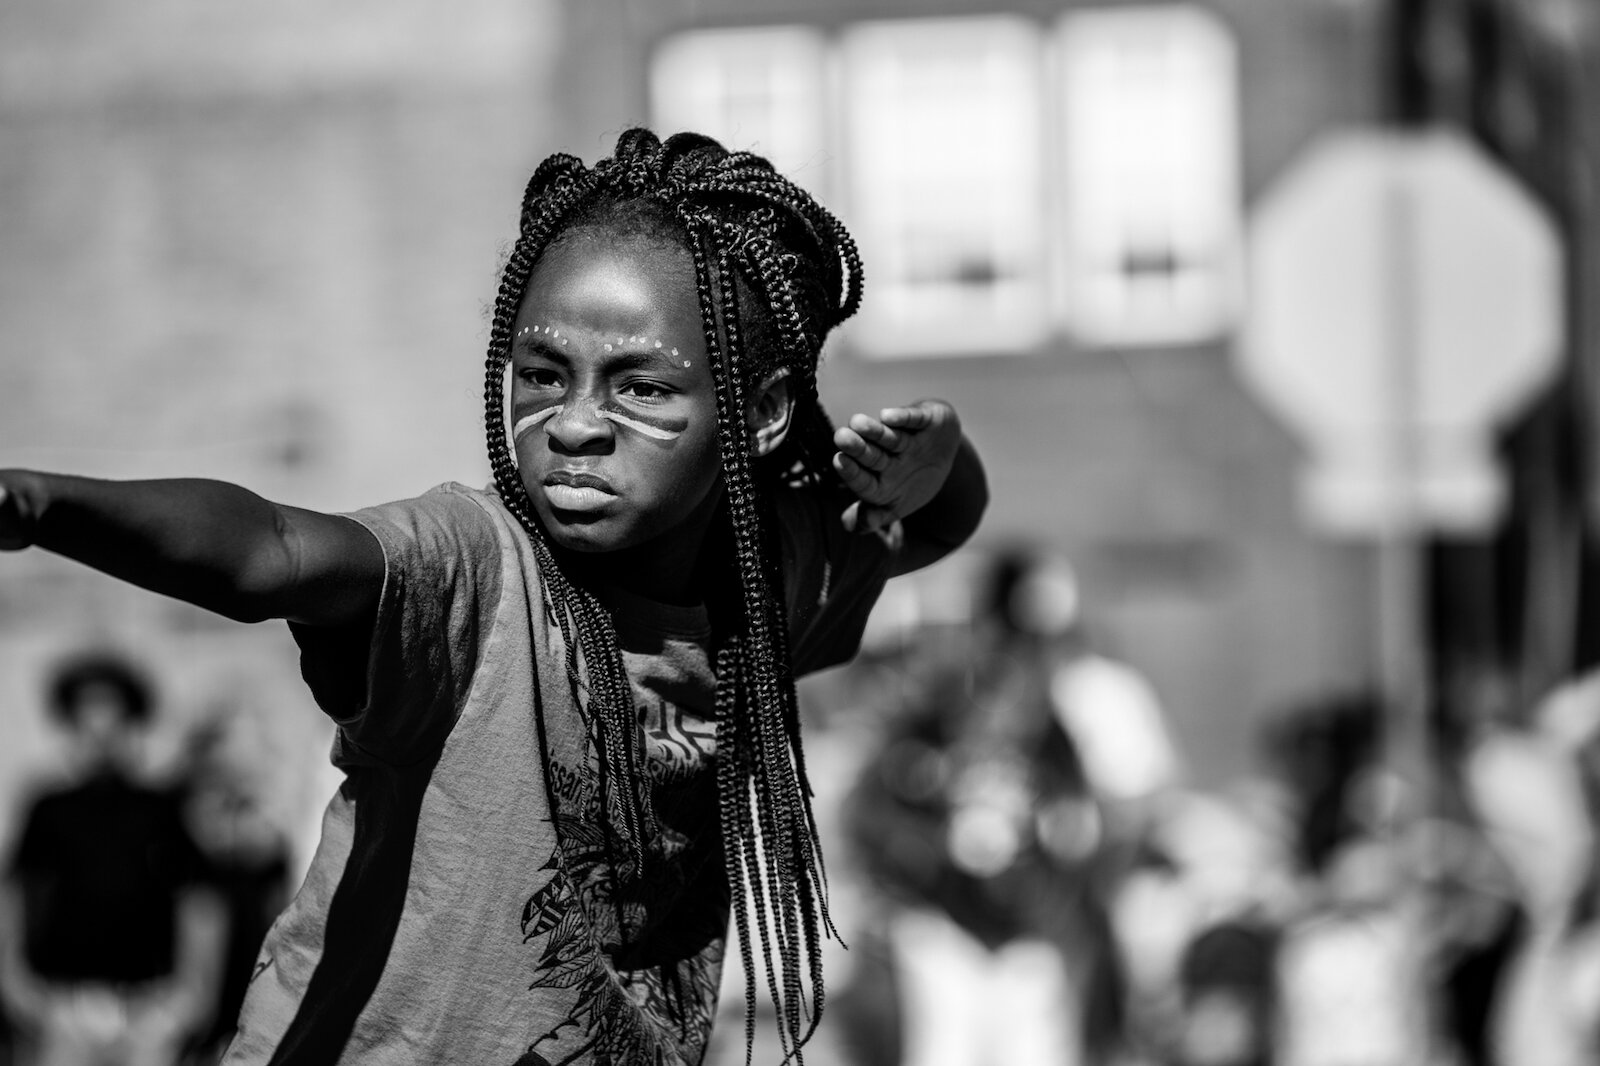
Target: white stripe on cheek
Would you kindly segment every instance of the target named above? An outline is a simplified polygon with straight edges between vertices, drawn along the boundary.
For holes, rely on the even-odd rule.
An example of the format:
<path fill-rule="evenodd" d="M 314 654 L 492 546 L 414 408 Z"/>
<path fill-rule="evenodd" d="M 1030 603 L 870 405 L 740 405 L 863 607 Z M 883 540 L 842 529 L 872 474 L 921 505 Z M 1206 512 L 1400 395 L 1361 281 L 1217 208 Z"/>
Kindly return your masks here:
<path fill-rule="evenodd" d="M 513 426 L 512 433 L 513 440 L 518 440 L 529 431 L 533 429 L 545 421 L 560 414 L 563 410 L 563 405 L 554 405 L 544 409 L 525 416 L 517 421 Z"/>
<path fill-rule="evenodd" d="M 668 440 L 675 439 L 681 435 L 681 431 L 671 430 L 631 418 L 619 412 L 600 408 L 596 413 L 602 418 L 618 423 L 644 435 L 659 440 Z"/>

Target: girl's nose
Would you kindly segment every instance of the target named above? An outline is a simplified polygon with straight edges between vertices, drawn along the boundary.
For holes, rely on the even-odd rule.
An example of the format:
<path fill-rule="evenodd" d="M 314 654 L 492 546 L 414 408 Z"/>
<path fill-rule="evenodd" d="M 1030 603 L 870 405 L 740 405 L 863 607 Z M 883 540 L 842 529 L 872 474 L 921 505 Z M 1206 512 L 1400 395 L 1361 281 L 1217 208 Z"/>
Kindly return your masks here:
<path fill-rule="evenodd" d="M 574 452 L 591 450 L 600 445 L 609 444 L 613 431 L 609 422 L 598 415 L 594 398 L 572 398 L 564 405 L 559 413 L 550 418 L 546 424 L 546 431 L 552 440 L 562 449 Z"/>

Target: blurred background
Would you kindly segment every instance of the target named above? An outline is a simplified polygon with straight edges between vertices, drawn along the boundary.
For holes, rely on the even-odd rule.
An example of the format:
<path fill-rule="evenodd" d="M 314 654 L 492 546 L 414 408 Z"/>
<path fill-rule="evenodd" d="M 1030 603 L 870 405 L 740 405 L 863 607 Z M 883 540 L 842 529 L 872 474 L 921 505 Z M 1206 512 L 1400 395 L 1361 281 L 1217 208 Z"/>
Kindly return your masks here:
<path fill-rule="evenodd" d="M 952 400 L 987 462 L 994 502 L 971 549 L 886 593 L 859 663 L 806 682 L 812 756 L 843 932 L 830 1021 L 811 1056 L 820 1063 L 1558 1064 L 1593 1060 L 1600 1023 L 1593 832 L 1600 801 L 1600 558 L 1600 302 L 1600 8 L 1591 0 L 985 0 L 499 0 L 234 3 L 13 0 L 0 8 L 0 463 L 108 477 L 216 476 L 299 506 L 346 510 L 454 480 L 485 484 L 479 387 L 490 303 L 527 173 L 552 150 L 596 158 L 629 125 L 699 129 L 767 156 L 841 215 L 863 247 L 868 302 L 829 344 L 821 387 L 835 416 L 929 394 Z M 249 852 L 260 907 L 297 883 L 337 776 L 283 627 L 238 625 L 122 586 L 39 552 L 0 558 L 0 844 L 14 856 L 38 792 L 82 767 L 49 695 L 66 657 L 103 651 L 137 667 L 154 696 L 137 775 L 176 796 L 193 837 Z"/>

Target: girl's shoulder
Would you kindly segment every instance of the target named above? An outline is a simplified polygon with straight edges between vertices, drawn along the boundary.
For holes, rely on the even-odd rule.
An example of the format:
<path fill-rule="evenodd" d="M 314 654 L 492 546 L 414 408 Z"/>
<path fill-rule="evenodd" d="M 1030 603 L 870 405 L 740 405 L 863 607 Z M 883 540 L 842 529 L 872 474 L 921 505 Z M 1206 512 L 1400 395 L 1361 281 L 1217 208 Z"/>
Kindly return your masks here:
<path fill-rule="evenodd" d="M 497 494 L 454 482 L 444 482 L 417 495 L 349 512 L 347 516 L 369 529 L 380 542 L 391 570 L 399 563 L 442 566 L 453 569 L 476 562 L 485 563 L 513 552 L 522 532 Z"/>
<path fill-rule="evenodd" d="M 411 515 L 440 525 L 464 530 L 517 528 L 516 520 L 493 487 L 480 489 L 458 482 L 450 481 L 441 483 L 414 497 L 397 501 L 368 510 Z"/>

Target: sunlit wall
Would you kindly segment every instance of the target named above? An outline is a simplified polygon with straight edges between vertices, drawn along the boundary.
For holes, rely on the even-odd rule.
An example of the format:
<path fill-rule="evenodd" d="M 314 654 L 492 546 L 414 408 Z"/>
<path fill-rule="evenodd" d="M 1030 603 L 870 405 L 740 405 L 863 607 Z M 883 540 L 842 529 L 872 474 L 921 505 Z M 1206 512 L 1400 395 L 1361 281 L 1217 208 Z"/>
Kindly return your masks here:
<path fill-rule="evenodd" d="M 556 12 L 525 0 L 472 0 L 464 5 L 156 2 L 61 5 L 25 0 L 0 11 L 0 464 L 114 477 L 203 476 L 230 478 L 284 502 L 339 510 L 415 493 L 447 478 L 482 483 L 480 396 L 486 312 L 528 169 L 555 144 L 547 76 Z M 122 586 L 40 552 L 0 559 L 0 802 L 7 812 L 18 786 L 49 767 L 56 751 L 40 715 L 40 681 L 56 655 L 86 644 L 110 644 L 148 659 L 162 685 L 168 723 L 189 721 L 236 704 L 259 710 L 282 742 L 283 801 L 313 819 L 328 789 L 305 781 L 321 771 L 327 731 L 304 691 L 283 626 L 238 626 Z M 163 729 L 156 760 L 172 755 L 180 730 Z"/>

